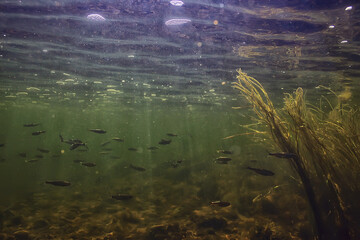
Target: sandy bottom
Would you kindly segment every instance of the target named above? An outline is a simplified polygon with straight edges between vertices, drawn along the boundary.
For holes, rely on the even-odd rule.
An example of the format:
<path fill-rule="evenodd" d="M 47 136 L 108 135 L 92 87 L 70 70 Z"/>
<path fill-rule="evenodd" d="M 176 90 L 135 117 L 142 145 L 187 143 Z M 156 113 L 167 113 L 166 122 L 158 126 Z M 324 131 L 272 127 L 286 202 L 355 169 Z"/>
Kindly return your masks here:
<path fill-rule="evenodd" d="M 85 195 L 80 192 L 70 192 L 60 187 L 54 187 L 57 191 L 33 194 L 27 199 L 23 199 L 6 208 L 2 207 L 0 214 L 0 239 L 138 239 L 160 240 L 193 239 L 280 239 L 312 239 L 311 227 L 305 209 L 302 213 L 292 208 L 291 203 L 307 208 L 305 200 L 296 195 L 288 196 L 284 199 L 282 191 L 278 191 L 250 203 L 252 207 L 236 204 L 225 207 L 214 206 L 196 197 L 183 199 L 175 204 L 171 196 L 148 194 L 144 197 L 140 195 L 128 200 L 116 200 L 105 194 L 97 195 L 92 194 Z"/>

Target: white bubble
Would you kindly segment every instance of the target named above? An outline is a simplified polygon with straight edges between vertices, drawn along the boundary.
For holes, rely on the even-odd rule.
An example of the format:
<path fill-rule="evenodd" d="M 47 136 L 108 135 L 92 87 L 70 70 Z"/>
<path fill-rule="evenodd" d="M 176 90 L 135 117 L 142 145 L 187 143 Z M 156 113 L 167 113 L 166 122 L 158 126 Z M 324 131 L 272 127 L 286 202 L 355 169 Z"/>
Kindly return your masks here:
<path fill-rule="evenodd" d="M 191 20 L 189 19 L 184 19 L 178 18 L 180 19 L 171 19 L 166 21 L 165 24 L 165 25 L 170 26 L 180 25 L 185 24 L 191 22 Z"/>
<path fill-rule="evenodd" d="M 175 6 L 179 6 L 179 7 L 183 5 L 185 3 L 179 0 L 171 0 L 170 3 L 171 4 Z"/>
<path fill-rule="evenodd" d="M 106 20 L 104 17 L 98 14 L 90 14 L 87 16 L 87 20 L 88 19 L 92 21 L 102 22 Z"/>

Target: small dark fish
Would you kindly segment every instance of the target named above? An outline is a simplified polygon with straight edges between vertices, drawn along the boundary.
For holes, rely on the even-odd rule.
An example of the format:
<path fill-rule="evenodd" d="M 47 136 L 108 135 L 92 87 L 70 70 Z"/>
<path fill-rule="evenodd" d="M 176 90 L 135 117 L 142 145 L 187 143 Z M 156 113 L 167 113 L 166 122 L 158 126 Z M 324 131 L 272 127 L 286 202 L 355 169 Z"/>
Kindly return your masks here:
<path fill-rule="evenodd" d="M 112 140 L 119 142 L 124 142 L 124 140 L 120 138 L 116 137 L 112 138 Z"/>
<path fill-rule="evenodd" d="M 112 151 L 114 149 L 110 148 L 104 148 L 101 150 L 108 151 Z"/>
<path fill-rule="evenodd" d="M 215 163 L 222 164 L 228 164 L 228 161 L 218 161 Z"/>
<path fill-rule="evenodd" d="M 227 157 L 218 157 L 216 160 L 218 164 L 228 164 L 228 162 L 232 160 L 231 158 Z"/>
<path fill-rule="evenodd" d="M 129 147 L 131 148 L 128 148 L 129 151 L 137 151 L 137 148 Z"/>
<path fill-rule="evenodd" d="M 120 159 L 120 157 L 118 156 L 110 156 L 111 159 Z"/>
<path fill-rule="evenodd" d="M 176 168 L 181 164 L 175 163 L 177 162 L 173 162 L 169 164 L 174 168 Z"/>
<path fill-rule="evenodd" d="M 81 164 L 88 167 L 95 167 L 96 165 L 96 163 L 88 162 L 82 162 Z"/>
<path fill-rule="evenodd" d="M 155 150 L 159 149 L 159 148 L 155 146 L 151 146 L 146 149 L 151 150 Z"/>
<path fill-rule="evenodd" d="M 69 139 L 71 140 L 66 140 L 65 143 L 72 145 L 70 146 L 70 150 L 73 150 L 81 146 L 86 147 L 87 149 L 87 147 L 86 143 L 82 142 L 81 140 L 75 139 Z"/>
<path fill-rule="evenodd" d="M 225 207 L 230 206 L 230 203 L 229 202 L 221 201 L 213 201 L 208 204 L 213 205 L 221 207 Z"/>
<path fill-rule="evenodd" d="M 84 143 L 75 143 L 71 145 L 69 149 L 72 150 L 73 150 L 81 146 L 87 147 L 86 146 L 86 144 Z"/>
<path fill-rule="evenodd" d="M 131 165 L 133 164 L 130 164 L 130 168 L 135 169 L 133 170 L 142 171 L 140 172 L 146 171 L 146 169 L 142 167 Z"/>
<path fill-rule="evenodd" d="M 42 131 L 37 131 L 32 133 L 33 136 L 36 136 L 42 134 L 46 132 L 45 130 L 40 130 Z"/>
<path fill-rule="evenodd" d="M 258 174 L 265 176 L 273 176 L 275 173 L 269 170 L 263 169 L 254 168 L 250 167 L 247 167 L 247 169 L 251 170 L 257 173 Z"/>
<path fill-rule="evenodd" d="M 89 129 L 89 131 L 100 134 L 104 134 L 107 132 L 105 130 L 99 129 Z"/>
<path fill-rule="evenodd" d="M 118 194 L 116 195 L 112 195 L 112 199 L 113 198 L 117 200 L 128 200 L 133 198 L 133 196 L 128 194 Z"/>
<path fill-rule="evenodd" d="M 1 145 L 0 143 L 0 147 L 6 146 L 5 145 L 3 142 Z"/>
<path fill-rule="evenodd" d="M 101 151 L 103 152 L 99 152 L 99 154 L 104 155 L 110 154 L 112 152 L 106 151 Z"/>
<path fill-rule="evenodd" d="M 64 142 L 64 139 L 60 133 L 59 135 L 61 142 Z"/>
<path fill-rule="evenodd" d="M 75 163 L 80 163 L 84 162 L 84 160 L 76 159 L 72 161 Z"/>
<path fill-rule="evenodd" d="M 25 158 L 27 157 L 27 154 L 25 153 L 19 153 L 19 156 Z"/>
<path fill-rule="evenodd" d="M 34 163 L 39 161 L 39 159 L 29 159 L 31 160 L 27 160 L 24 162 L 30 163 Z"/>
<path fill-rule="evenodd" d="M 172 137 L 179 136 L 177 134 L 169 133 L 168 133 L 165 135 Z"/>
<path fill-rule="evenodd" d="M 169 140 L 167 139 L 161 139 L 161 141 L 157 144 L 166 145 L 171 143 L 171 142 L 170 138 Z"/>
<path fill-rule="evenodd" d="M 6 160 L 7 159 L 1 158 L 0 157 L 0 162 L 5 162 Z"/>
<path fill-rule="evenodd" d="M 181 159 L 178 160 L 170 163 L 170 165 L 174 168 L 176 168 L 180 166 L 180 164 L 184 161 Z"/>
<path fill-rule="evenodd" d="M 37 154 L 39 155 L 35 155 L 36 158 L 43 158 L 43 155 Z"/>
<path fill-rule="evenodd" d="M 103 143 L 100 145 L 103 147 L 109 144 L 111 141 L 107 141 Z"/>
<path fill-rule="evenodd" d="M 59 180 L 56 180 L 52 181 L 45 181 L 46 184 L 50 184 L 56 186 L 70 186 L 71 184 L 70 182 L 66 181 Z"/>
<path fill-rule="evenodd" d="M 40 125 L 40 123 L 28 123 L 30 124 L 25 124 L 22 126 L 27 127 L 34 127 Z"/>
<path fill-rule="evenodd" d="M 228 150 L 217 150 L 217 153 L 228 154 L 233 154 L 233 152 Z"/>
<path fill-rule="evenodd" d="M 49 153 L 50 151 L 46 149 L 38 148 L 37 149 L 37 150 L 43 153 Z"/>
<path fill-rule="evenodd" d="M 82 152 L 87 152 L 89 150 L 87 149 L 78 149 L 75 151 Z"/>
<path fill-rule="evenodd" d="M 74 144 L 83 144 L 83 142 L 81 140 L 77 139 L 68 139 L 70 140 L 65 140 L 64 142 L 71 145 Z"/>
<path fill-rule="evenodd" d="M 275 153 L 269 153 L 269 155 L 274 156 L 280 158 L 296 158 L 297 156 L 297 155 L 293 153 L 282 152 L 279 152 Z"/>

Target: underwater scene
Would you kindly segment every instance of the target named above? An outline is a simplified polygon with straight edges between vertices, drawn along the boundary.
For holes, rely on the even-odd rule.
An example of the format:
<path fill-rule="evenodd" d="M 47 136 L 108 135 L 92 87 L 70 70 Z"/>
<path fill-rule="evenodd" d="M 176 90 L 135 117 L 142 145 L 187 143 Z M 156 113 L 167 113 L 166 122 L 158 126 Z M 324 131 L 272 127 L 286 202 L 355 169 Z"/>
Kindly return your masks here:
<path fill-rule="evenodd" d="M 200 240 L 356 240 L 360 237 L 360 2 L 353 0 L 144 0 L 67 0 L 47 1 L 1 0 L 0 8 L 0 240 L 57 239 Z"/>

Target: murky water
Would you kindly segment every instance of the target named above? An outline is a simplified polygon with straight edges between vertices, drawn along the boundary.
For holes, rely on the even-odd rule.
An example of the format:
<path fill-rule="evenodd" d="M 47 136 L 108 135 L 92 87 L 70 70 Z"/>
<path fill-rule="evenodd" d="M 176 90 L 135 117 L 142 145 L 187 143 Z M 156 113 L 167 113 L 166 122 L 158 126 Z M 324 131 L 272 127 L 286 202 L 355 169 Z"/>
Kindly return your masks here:
<path fill-rule="evenodd" d="M 302 186 L 297 175 L 291 168 L 287 160 L 269 156 L 269 152 L 277 151 L 266 136 L 259 134 L 248 134 L 252 128 L 263 132 L 264 127 L 257 125 L 251 108 L 230 85 L 236 78 L 236 69 L 240 67 L 262 83 L 277 107 L 281 107 L 284 93 L 292 93 L 298 86 L 305 89 L 308 101 L 316 105 L 325 94 L 332 101 L 332 93 L 316 86 L 327 86 L 354 106 L 359 106 L 359 6 L 355 2 L 321 1 L 288 2 L 284 1 L 187 1 L 104 1 L 34 1 L 30 4 L 23 1 L 1 1 L 0 6 L 0 83 L 0 239 L 313 239 L 315 235 L 312 213 Z M 69 182 L 70 186 L 56 186 L 45 182 L 55 180 Z M 247 167 L 270 171 L 269 177 Z M 101 129 L 107 133 L 95 133 L 90 129 Z M 115 199 L 122 193 L 130 199 Z M 81 140 L 79 146 L 74 146 L 74 139 Z M 232 158 L 224 161 L 218 157 Z M 37 126 L 23 126 L 32 123 Z M 238 134 L 244 135 L 226 138 Z"/>

